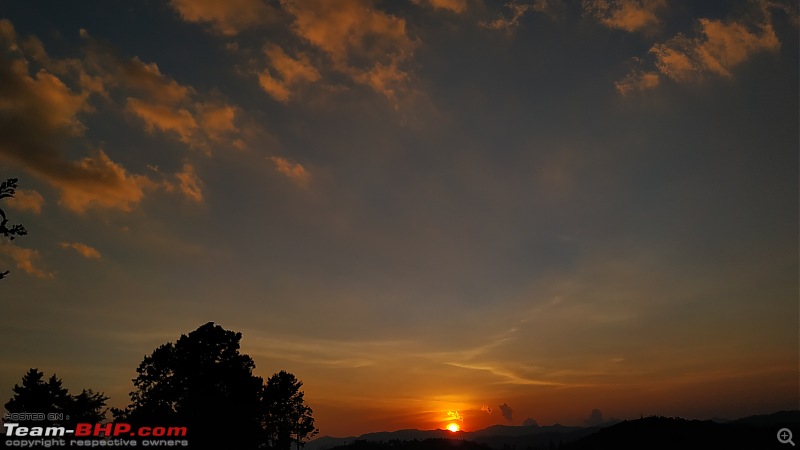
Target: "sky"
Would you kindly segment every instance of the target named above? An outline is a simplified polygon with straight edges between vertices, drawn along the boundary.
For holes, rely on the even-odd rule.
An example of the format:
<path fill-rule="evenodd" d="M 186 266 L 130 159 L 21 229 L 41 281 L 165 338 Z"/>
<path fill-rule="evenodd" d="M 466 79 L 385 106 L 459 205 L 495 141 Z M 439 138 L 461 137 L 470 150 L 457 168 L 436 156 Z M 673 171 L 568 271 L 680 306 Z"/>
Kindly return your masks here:
<path fill-rule="evenodd" d="M 243 334 L 242 346 L 263 378 L 284 369 L 301 379 L 321 435 L 347 436 L 382 430 L 443 428 L 452 421 L 469 431 L 495 424 L 580 424 L 606 419 L 653 415 L 733 418 L 800 407 L 800 309 L 798 305 L 798 85 L 798 9 L 793 1 L 539 0 L 173 0 L 31 1 L 0 3 L 0 178 L 20 178 L 16 197 L 0 201 L 11 222 L 24 224 L 29 235 L 0 245 L 0 268 L 11 272 L 0 284 L 0 398 L 4 404 L 29 367 L 56 375 L 74 392 L 86 387 L 108 394 L 110 406 L 126 406 L 138 364 L 157 347 L 210 321 Z"/>

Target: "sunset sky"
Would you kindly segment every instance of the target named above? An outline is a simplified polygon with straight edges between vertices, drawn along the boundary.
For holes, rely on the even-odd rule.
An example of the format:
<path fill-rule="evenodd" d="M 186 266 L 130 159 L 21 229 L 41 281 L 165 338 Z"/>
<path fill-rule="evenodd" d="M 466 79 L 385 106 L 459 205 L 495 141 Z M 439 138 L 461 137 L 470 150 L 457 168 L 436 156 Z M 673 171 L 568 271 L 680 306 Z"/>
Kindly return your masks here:
<path fill-rule="evenodd" d="M 58 375 L 73 392 L 87 387 L 107 393 L 111 406 L 126 406 L 136 368 L 146 354 L 209 321 L 243 333 L 242 351 L 252 356 L 261 377 L 286 369 L 301 379 L 321 434 L 342 436 L 405 428 L 435 429 L 454 421 L 467 431 L 495 424 L 584 424 L 593 408 L 618 419 L 652 415 L 731 418 L 800 407 L 798 272 L 798 14 L 796 1 L 492 0 L 99 0 L 91 1 L 7 1 L 0 3 L 0 178 L 20 178 L 16 199 L 0 201 L 12 223 L 24 223 L 30 236 L 0 243 L 0 269 L 12 271 L 0 284 L 0 406 L 29 367 Z"/>

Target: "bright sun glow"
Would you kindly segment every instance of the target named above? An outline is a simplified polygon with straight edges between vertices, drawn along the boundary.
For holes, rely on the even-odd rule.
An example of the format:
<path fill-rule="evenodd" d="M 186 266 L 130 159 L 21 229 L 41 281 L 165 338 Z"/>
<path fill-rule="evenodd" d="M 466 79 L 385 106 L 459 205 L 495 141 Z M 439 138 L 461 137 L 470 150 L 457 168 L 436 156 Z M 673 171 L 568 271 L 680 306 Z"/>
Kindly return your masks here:
<path fill-rule="evenodd" d="M 451 423 L 447 425 L 447 429 L 451 432 L 455 432 L 459 431 L 460 428 L 458 424 L 454 423 Z"/>

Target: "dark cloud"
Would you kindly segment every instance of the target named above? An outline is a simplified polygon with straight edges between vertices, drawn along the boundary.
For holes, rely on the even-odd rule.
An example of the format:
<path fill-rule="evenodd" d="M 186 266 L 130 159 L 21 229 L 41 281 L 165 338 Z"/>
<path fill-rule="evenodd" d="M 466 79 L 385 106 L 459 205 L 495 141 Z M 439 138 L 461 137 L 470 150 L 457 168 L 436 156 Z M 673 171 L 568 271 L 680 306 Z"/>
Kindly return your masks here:
<path fill-rule="evenodd" d="M 524 426 L 533 427 L 538 427 L 538 423 L 535 419 L 531 418 L 528 418 L 524 420 L 522 425 Z"/>
<path fill-rule="evenodd" d="M 588 426 L 592 426 L 609 425 L 617 423 L 621 420 L 613 417 L 609 418 L 603 417 L 602 411 L 598 409 L 593 409 L 589 415 L 583 422 Z"/>
<path fill-rule="evenodd" d="M 593 409 L 587 419 L 584 420 L 584 423 L 588 426 L 595 426 L 600 425 L 606 422 L 602 415 L 602 411 L 598 409 Z"/>
<path fill-rule="evenodd" d="M 503 404 L 498 406 L 504 418 L 508 421 L 512 421 L 513 419 L 513 409 L 506 403 Z"/>

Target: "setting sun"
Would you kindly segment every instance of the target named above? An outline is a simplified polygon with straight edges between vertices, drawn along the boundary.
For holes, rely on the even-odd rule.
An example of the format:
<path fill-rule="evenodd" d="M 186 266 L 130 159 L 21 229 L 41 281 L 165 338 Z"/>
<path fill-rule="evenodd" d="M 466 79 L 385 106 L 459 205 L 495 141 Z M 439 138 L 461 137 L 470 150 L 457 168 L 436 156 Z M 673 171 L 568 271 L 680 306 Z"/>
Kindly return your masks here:
<path fill-rule="evenodd" d="M 454 423 L 451 423 L 447 425 L 447 430 L 451 431 L 449 432 L 454 432 L 454 433 L 460 430 L 460 428 L 458 424 Z"/>

